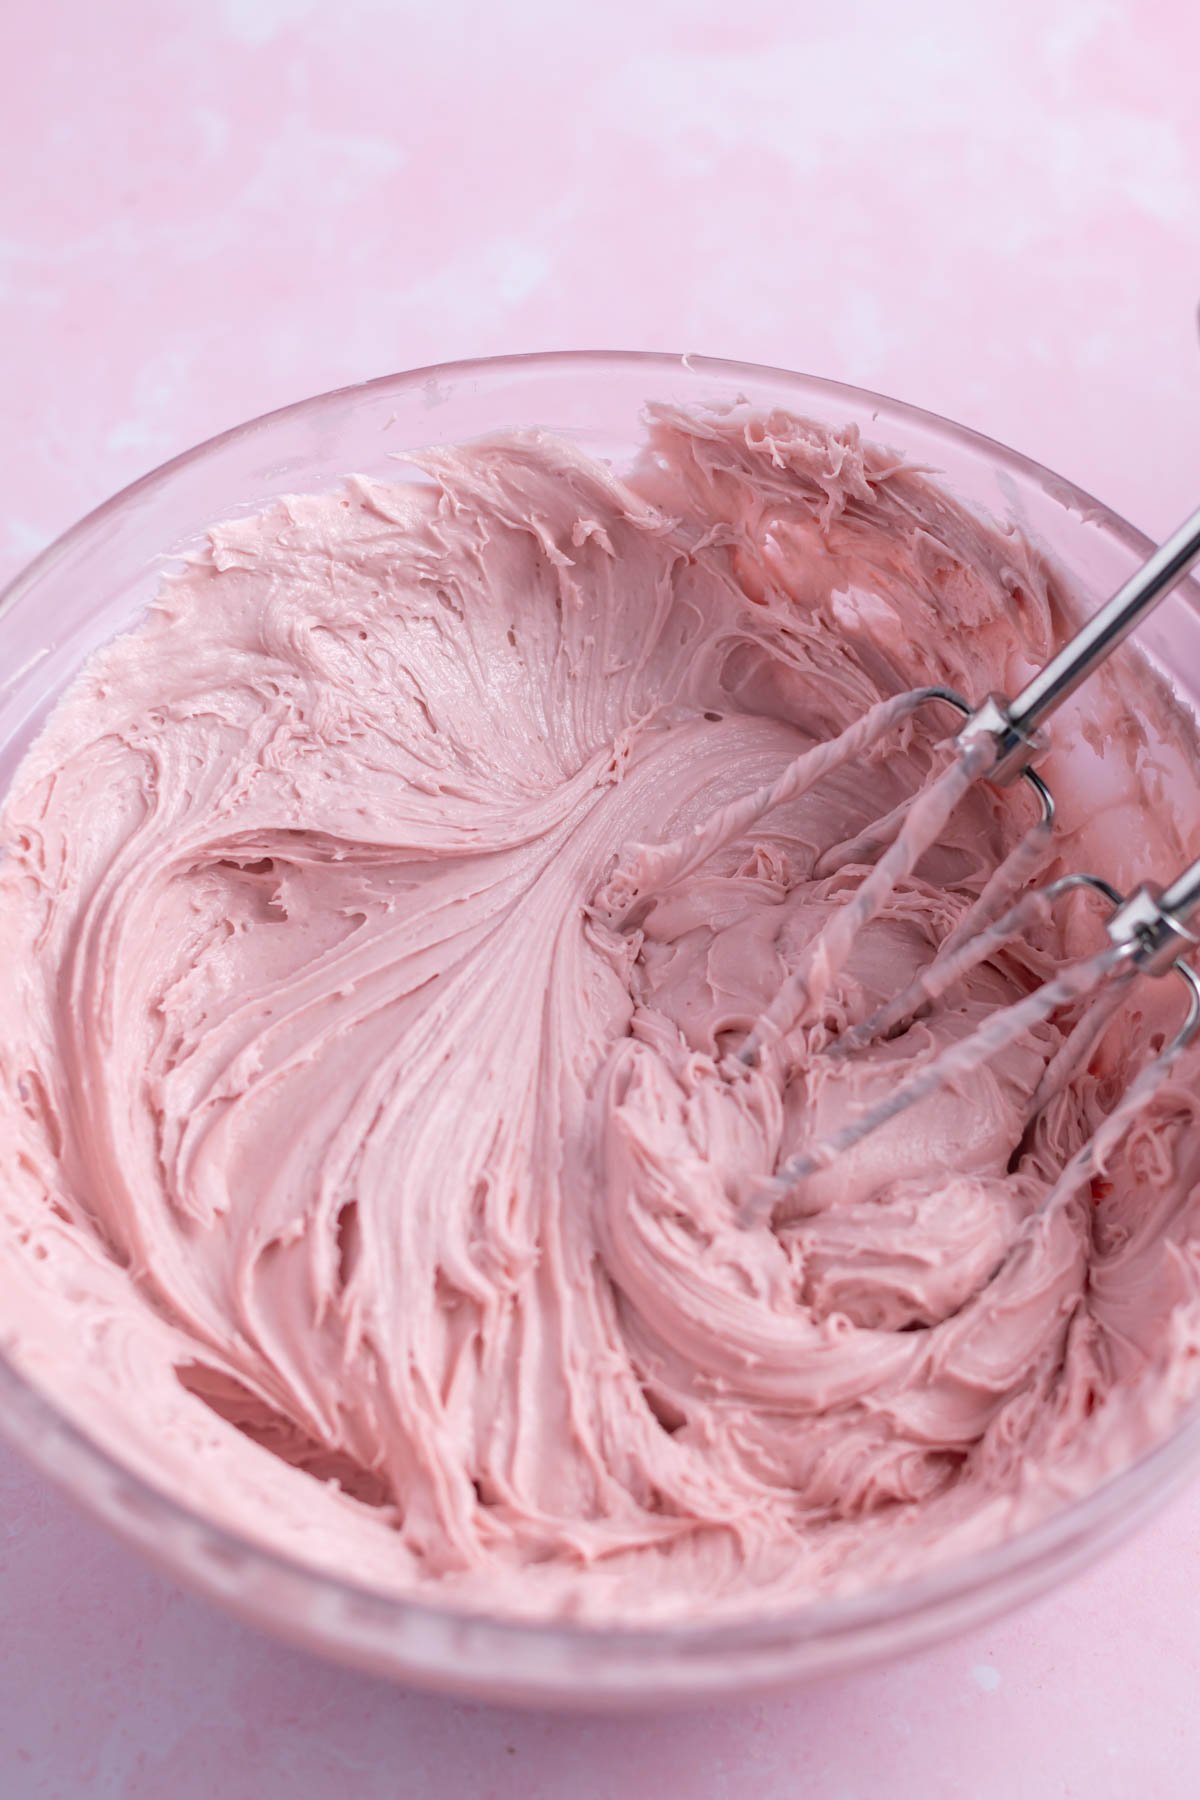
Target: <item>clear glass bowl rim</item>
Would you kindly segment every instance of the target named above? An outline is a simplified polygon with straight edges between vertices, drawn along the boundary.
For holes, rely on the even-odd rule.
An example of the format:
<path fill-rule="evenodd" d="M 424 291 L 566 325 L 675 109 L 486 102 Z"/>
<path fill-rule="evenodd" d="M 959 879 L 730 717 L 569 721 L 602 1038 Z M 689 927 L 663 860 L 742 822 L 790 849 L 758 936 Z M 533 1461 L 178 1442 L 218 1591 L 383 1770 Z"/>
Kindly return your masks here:
<path fill-rule="evenodd" d="M 17 1449 L 86 1507 L 95 1476 L 135 1492 L 141 1517 L 197 1534 L 227 1560 L 279 1574 L 289 1590 L 320 1599 L 361 1601 L 375 1618 L 444 1629 L 448 1621 L 484 1630 L 496 1647 L 553 1636 L 589 1649 L 595 1659 L 634 1657 L 652 1649 L 658 1659 L 731 1656 L 777 1647 L 785 1640 L 852 1650 L 837 1661 L 843 1667 L 882 1653 L 869 1645 L 886 1626 L 908 1626 L 889 1648 L 930 1641 L 955 1628 L 956 1604 L 974 1595 L 970 1621 L 990 1616 L 1054 1581 L 1059 1570 L 1081 1566 L 1121 1537 L 1179 1486 L 1200 1450 L 1200 1405 L 1189 1410 L 1169 1435 L 1125 1468 L 1037 1525 L 984 1550 L 948 1562 L 918 1577 L 866 1592 L 808 1602 L 792 1609 L 725 1616 L 716 1624 L 661 1622 L 618 1624 L 556 1617 L 529 1619 L 372 1588 L 266 1546 L 256 1537 L 235 1532 L 129 1467 L 58 1408 L 0 1348 L 0 1424 Z M 465 359 L 423 366 L 336 388 L 253 417 L 189 448 L 118 491 L 56 538 L 0 592 L 0 618 L 66 554 L 75 550 L 123 509 L 156 493 L 179 472 L 264 426 L 305 419 L 363 397 L 405 392 L 424 384 L 540 373 L 644 373 L 651 402 L 655 372 L 677 378 L 680 371 L 774 387 L 783 405 L 815 400 L 872 407 L 882 430 L 904 421 L 985 456 L 993 467 L 1010 469 L 1142 559 L 1155 547 L 1148 537 L 1070 480 L 990 437 L 923 408 L 851 384 L 760 364 L 689 354 L 615 350 L 557 350 Z M 293 1621 L 260 1617 L 260 1623 L 289 1631 Z M 864 1655 L 856 1658 L 848 1641 L 862 1637 Z M 122 1533 L 148 1548 L 142 1531 Z M 296 1630 L 312 1644 L 321 1634 Z"/>

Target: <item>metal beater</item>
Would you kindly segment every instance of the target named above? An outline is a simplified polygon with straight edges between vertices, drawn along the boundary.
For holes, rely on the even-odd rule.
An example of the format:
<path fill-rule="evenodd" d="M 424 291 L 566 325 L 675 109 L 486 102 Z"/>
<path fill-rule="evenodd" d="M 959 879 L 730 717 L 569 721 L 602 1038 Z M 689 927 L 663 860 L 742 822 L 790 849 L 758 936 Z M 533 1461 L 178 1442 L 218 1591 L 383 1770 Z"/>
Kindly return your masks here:
<path fill-rule="evenodd" d="M 826 1054 L 848 1056 L 906 1022 L 966 972 L 1026 928 L 1038 911 L 1073 889 L 1089 887 L 1111 904 L 1106 947 L 998 1013 L 903 1082 L 887 1097 L 758 1184 L 748 1210 L 759 1216 L 797 1216 L 806 1211 L 798 1185 L 940 1085 L 976 1067 L 1065 1005 L 1092 1000 L 1046 1071 L 1032 1104 L 1034 1117 L 1101 1036 L 1131 977 L 1175 972 L 1189 990 L 1186 1017 L 1173 1039 L 1143 1068 L 1098 1132 L 1066 1166 L 1045 1204 L 1075 1187 L 1125 1133 L 1200 1030 L 1200 977 L 1183 956 L 1200 942 L 1189 926 L 1200 914 L 1200 858 L 1164 890 L 1147 882 L 1126 898 L 1096 875 L 1074 874 L 1015 899 L 1030 859 L 1020 845 L 922 976 L 872 1017 L 835 1040 Z M 1200 559 L 1200 510 L 1157 551 L 1011 701 L 994 693 L 975 709 L 950 688 L 923 688 L 899 704 L 899 717 L 932 701 L 954 706 L 966 719 L 954 741 L 955 759 L 926 790 L 856 843 L 888 846 L 855 895 L 830 919 L 810 953 L 753 1028 L 737 1056 L 748 1066 L 779 1053 L 787 1034 L 836 977 L 856 936 L 933 842 L 966 789 L 981 778 L 1004 785 L 1023 775 L 1041 798 L 1043 838 L 1053 821 L 1053 798 L 1031 765 L 1045 746 L 1043 725 Z M 851 727 L 831 760 L 836 764 L 863 747 Z M 865 737 L 872 742 L 894 722 L 885 702 Z M 851 861 L 856 845 L 841 846 L 840 861 Z M 830 767 L 830 745 L 815 752 Z M 790 794 L 811 783 L 785 783 Z"/>

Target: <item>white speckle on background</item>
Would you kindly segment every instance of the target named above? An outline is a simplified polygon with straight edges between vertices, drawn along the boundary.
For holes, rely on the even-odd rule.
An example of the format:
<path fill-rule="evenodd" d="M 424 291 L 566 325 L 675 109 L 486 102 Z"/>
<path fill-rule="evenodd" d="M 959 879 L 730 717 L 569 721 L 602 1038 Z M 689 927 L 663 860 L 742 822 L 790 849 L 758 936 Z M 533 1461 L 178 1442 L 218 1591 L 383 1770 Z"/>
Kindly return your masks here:
<path fill-rule="evenodd" d="M 225 150 L 229 142 L 231 131 L 230 121 L 225 115 L 209 107 L 197 108 L 194 116 L 198 134 L 205 154 L 211 156 L 219 155 Z"/>
<path fill-rule="evenodd" d="M 1001 1676 L 998 1670 L 989 1663 L 979 1663 L 972 1666 L 970 1673 L 973 1680 L 981 1690 L 988 1693 L 993 1692 L 1001 1686 Z"/>
<path fill-rule="evenodd" d="M 105 448 L 115 453 L 127 451 L 148 451 L 154 446 L 155 433 L 141 421 L 136 419 L 127 419 L 118 422 L 109 429 L 105 441 Z"/>
<path fill-rule="evenodd" d="M 283 29 L 303 21 L 316 8 L 317 0 L 222 0 L 221 9 L 227 29 L 238 40 L 249 45 L 260 45 L 269 42 Z"/>
<path fill-rule="evenodd" d="M 8 548 L 12 555 L 22 561 L 28 560 L 40 552 L 51 540 L 51 533 L 22 519 L 10 517 L 5 521 L 4 534 Z"/>
<path fill-rule="evenodd" d="M 497 247 L 497 271 L 499 294 L 507 302 L 518 302 L 532 293 L 546 276 L 550 267 L 550 258 L 543 249 L 518 242 L 510 242 Z"/>

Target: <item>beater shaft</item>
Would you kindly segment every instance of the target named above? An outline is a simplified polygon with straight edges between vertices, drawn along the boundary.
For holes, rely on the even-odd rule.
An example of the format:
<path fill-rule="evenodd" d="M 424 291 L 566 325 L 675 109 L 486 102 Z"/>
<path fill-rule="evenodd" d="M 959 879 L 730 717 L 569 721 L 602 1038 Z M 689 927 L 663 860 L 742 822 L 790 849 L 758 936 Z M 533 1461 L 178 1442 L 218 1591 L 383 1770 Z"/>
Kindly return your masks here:
<path fill-rule="evenodd" d="M 1186 574 L 1200 556 L 1200 510 L 1196 511 L 1084 625 L 1011 701 L 1000 695 L 990 695 L 963 727 L 959 740 L 963 744 L 982 734 L 992 738 L 996 746 L 996 760 L 989 778 L 1005 784 L 1019 774 L 1045 747 L 1039 728 Z"/>

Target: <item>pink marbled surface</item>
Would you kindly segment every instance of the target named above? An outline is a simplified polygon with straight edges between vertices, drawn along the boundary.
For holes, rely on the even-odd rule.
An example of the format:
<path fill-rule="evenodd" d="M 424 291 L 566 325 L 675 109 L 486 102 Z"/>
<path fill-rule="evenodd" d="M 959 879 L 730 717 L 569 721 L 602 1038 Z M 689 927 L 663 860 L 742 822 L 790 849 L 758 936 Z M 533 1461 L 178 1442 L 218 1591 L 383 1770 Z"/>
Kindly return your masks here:
<path fill-rule="evenodd" d="M 1200 360 L 1192 319 L 1200 281 L 1200 14 L 1194 0 L 1008 0 L 992 14 L 976 1 L 611 0 L 588 11 L 561 0 L 43 0 L 0 9 L 0 395 L 0 575 L 7 575 L 81 512 L 154 463 L 228 423 L 304 394 L 401 366 L 505 350 L 590 345 L 691 349 L 788 365 L 880 388 L 964 420 L 1040 458 L 1158 533 L 1195 504 L 1200 466 Z M 1200 1489 L 1089 1576 L 1017 1617 L 909 1662 L 787 1698 L 662 1719 L 588 1721 L 510 1714 L 398 1692 L 264 1641 L 150 1572 L 0 1449 L 0 1795 L 323 1800 L 324 1796 L 691 1797 L 816 1795 L 831 1800 L 1192 1795 L 1200 1789 Z"/>

